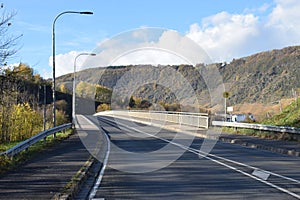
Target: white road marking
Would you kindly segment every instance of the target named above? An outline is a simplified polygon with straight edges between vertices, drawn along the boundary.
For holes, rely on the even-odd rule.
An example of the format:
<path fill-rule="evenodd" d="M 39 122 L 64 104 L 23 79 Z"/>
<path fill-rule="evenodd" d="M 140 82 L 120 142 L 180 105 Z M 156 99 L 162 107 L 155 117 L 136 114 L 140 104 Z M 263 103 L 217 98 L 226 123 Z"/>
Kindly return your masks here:
<path fill-rule="evenodd" d="M 107 165 L 110 152 L 110 142 L 109 138 L 105 132 L 104 131 L 108 147 L 107 148 L 106 154 L 104 159 L 102 167 L 98 177 L 89 195 L 89 197 L 88 199 L 100 200 L 104 200 L 104 198 L 96 198 L 94 199 L 95 196 L 97 191 L 100 186 L 104 173 L 105 170 Z M 85 118 L 85 120 L 93 126 L 95 126 L 95 124 L 89 120 L 89 119 L 82 115 L 83 118 Z M 98 129 L 100 128 L 98 127 L 97 127 Z"/>
<path fill-rule="evenodd" d="M 269 177 L 270 175 L 271 174 L 267 173 L 264 171 L 256 169 L 256 170 L 253 171 L 252 174 L 253 175 L 257 177 L 266 181 Z"/>

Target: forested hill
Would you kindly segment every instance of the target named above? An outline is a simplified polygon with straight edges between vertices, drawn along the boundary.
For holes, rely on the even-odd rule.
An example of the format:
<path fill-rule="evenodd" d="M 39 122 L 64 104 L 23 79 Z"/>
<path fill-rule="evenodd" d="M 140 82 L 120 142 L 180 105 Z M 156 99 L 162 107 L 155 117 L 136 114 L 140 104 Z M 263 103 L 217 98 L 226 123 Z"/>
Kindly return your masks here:
<path fill-rule="evenodd" d="M 297 91 L 300 87 L 300 46 L 294 46 L 279 50 L 275 50 L 259 53 L 243 58 L 235 59 L 229 63 L 216 63 L 208 65 L 204 65 L 200 64 L 195 67 L 187 65 L 170 66 L 178 72 L 179 72 L 188 80 L 198 96 L 204 101 L 203 105 L 207 99 L 203 97 L 207 95 L 205 83 L 204 82 L 197 70 L 203 68 L 209 69 L 215 67 L 217 67 L 221 74 L 227 90 L 230 94 L 229 101 L 230 104 L 259 102 L 260 103 L 267 103 L 276 101 L 288 97 L 292 97 L 292 91 Z M 150 66 L 142 65 L 136 66 L 120 66 L 88 69 L 77 73 L 77 80 L 90 82 L 99 84 L 111 89 L 115 86 L 118 80 L 128 71 L 134 68 L 138 68 L 147 74 Z M 164 101 L 171 102 L 177 98 L 166 88 L 149 84 L 138 89 L 134 94 L 143 99 L 148 99 L 154 102 Z M 72 86 L 72 74 L 62 76 L 58 80 L 58 85 L 63 84 L 70 89 Z M 170 76 L 168 81 L 176 83 L 175 77 Z M 128 80 L 130 86 L 132 80 Z M 138 79 L 141 77 L 134 77 Z M 153 91 L 155 87 L 155 93 Z"/>
<path fill-rule="evenodd" d="M 288 47 L 280 50 L 274 50 L 257 54 L 243 58 L 234 60 L 229 64 L 219 68 L 224 78 L 224 81 L 227 85 L 228 91 L 232 94 L 231 99 L 232 103 L 249 102 L 247 103 L 260 102 L 272 102 L 283 98 L 292 96 L 292 91 L 297 91 L 300 87 L 300 46 L 296 46 L 292 47 Z"/>

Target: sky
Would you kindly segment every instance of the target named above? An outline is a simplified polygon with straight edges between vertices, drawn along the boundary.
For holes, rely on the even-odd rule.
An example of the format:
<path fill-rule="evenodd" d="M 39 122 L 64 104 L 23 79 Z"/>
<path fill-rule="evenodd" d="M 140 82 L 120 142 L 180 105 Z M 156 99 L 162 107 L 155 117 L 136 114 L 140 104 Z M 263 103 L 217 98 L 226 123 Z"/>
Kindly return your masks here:
<path fill-rule="evenodd" d="M 147 44 L 157 43 L 156 47 L 163 43 L 175 44 L 179 38 L 170 36 L 166 37 L 169 30 L 174 30 L 181 35 L 190 39 L 204 50 L 212 62 L 229 62 L 233 59 L 251 55 L 263 51 L 283 48 L 288 46 L 299 45 L 300 37 L 300 0 L 212 0 L 208 1 L 198 0 L 173 1 L 169 0 L 153 0 L 149 1 L 127 0 L 122 1 L 112 0 L 59 0 L 46 1 L 34 0 L 6 0 L 2 2 L 4 6 L 0 11 L 5 13 L 16 12 L 8 33 L 16 36 L 23 35 L 18 42 L 19 52 L 7 61 L 7 65 L 13 65 L 20 62 L 26 63 L 45 78 L 52 77 L 52 26 L 54 18 L 63 11 L 93 11 L 93 15 L 66 14 L 59 17 L 55 24 L 56 54 L 56 76 L 72 72 L 75 58 L 81 52 L 93 52 L 100 53 L 103 58 L 112 52 L 111 48 L 104 49 L 99 47 L 112 43 L 107 43 L 129 32 L 135 34 L 137 30 L 150 27 L 155 27 L 162 31 L 150 43 L 147 35 Z M 166 64 L 170 59 L 163 59 L 164 53 L 147 51 L 147 55 L 140 52 L 118 60 L 115 64 L 136 64 L 150 62 Z M 120 48 L 130 42 L 123 37 L 122 44 L 115 45 L 114 48 Z M 77 66 L 84 64 L 83 55 L 78 60 Z M 173 59 L 174 63 L 183 62 L 182 59 Z M 155 35 L 156 31 L 151 30 L 151 34 Z M 145 40 L 140 42 L 145 44 Z M 151 56 L 151 61 L 147 60 Z"/>

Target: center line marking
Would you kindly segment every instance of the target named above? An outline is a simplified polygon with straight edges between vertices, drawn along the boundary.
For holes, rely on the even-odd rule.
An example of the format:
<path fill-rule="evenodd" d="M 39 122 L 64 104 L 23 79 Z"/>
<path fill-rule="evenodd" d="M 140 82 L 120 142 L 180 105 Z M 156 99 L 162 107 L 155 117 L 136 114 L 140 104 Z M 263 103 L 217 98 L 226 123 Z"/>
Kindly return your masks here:
<path fill-rule="evenodd" d="M 252 174 L 253 175 L 266 181 L 269 177 L 270 175 L 271 174 L 267 173 L 264 171 L 257 169 L 253 171 Z"/>

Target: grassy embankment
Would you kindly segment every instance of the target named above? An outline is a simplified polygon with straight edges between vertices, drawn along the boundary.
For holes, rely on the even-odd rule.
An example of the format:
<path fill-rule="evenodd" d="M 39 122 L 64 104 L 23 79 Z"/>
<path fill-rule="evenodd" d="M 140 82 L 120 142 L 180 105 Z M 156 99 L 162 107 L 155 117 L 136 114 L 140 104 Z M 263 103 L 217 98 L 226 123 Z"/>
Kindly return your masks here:
<path fill-rule="evenodd" d="M 300 98 L 298 98 L 297 101 L 294 101 L 289 105 L 282 109 L 282 112 L 273 116 L 268 119 L 264 119 L 259 123 L 268 125 L 285 126 L 300 128 Z M 266 131 L 261 131 L 250 129 L 243 129 L 227 128 L 223 128 L 224 133 L 225 132 L 233 132 L 235 133 L 248 135 L 261 137 L 262 138 L 272 139 L 289 140 L 299 141 L 300 143 L 300 136 L 296 137 L 296 136 L 292 134 L 282 133 L 277 133 Z"/>
<path fill-rule="evenodd" d="M 283 109 L 281 113 L 274 116 L 269 119 L 266 119 L 261 123 L 266 124 L 270 124 L 280 126 L 287 126 L 300 128 L 300 98 L 298 98 L 297 101 L 295 101 L 288 106 Z"/>

